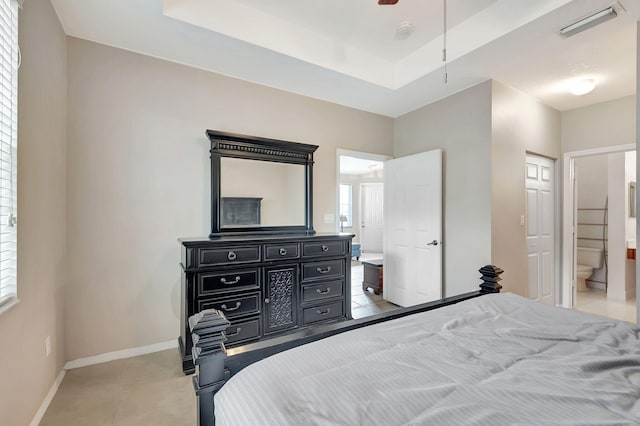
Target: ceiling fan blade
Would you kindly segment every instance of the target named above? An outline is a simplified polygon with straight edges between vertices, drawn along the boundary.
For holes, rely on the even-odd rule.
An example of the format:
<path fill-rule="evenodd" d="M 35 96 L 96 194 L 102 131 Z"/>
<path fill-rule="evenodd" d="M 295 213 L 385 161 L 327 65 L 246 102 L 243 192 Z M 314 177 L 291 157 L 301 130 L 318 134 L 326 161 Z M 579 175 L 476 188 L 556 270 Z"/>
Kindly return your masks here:
<path fill-rule="evenodd" d="M 378 4 L 381 5 L 394 5 L 398 3 L 398 0 L 378 0 Z"/>

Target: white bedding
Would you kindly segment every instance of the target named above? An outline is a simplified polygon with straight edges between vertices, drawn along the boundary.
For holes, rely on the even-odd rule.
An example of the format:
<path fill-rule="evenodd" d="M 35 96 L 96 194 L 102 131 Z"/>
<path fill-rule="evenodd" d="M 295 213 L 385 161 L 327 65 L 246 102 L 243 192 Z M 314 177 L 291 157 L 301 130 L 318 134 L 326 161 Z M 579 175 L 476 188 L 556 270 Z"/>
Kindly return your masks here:
<path fill-rule="evenodd" d="M 614 425 L 640 424 L 640 339 L 638 326 L 600 318 L 536 303 L 512 294 L 498 294 L 484 296 L 447 307 L 348 332 L 284 352 L 247 367 L 231 379 L 215 397 L 216 425 L 393 425 L 416 424 L 443 425 L 550 425 L 555 424 Z"/>

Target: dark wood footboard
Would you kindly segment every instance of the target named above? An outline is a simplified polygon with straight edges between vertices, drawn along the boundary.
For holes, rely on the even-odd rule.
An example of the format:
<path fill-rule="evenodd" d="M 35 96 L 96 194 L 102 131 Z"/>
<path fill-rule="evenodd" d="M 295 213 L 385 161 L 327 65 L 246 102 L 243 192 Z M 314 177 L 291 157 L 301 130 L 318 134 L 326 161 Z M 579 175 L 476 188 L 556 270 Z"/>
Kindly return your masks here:
<path fill-rule="evenodd" d="M 487 265 L 480 269 L 482 283 L 479 290 L 449 297 L 439 300 L 372 316 L 365 318 L 320 326 L 230 349 L 224 347 L 225 336 L 224 331 L 229 323 L 221 312 L 212 309 L 203 311 L 189 318 L 189 322 L 194 344 L 192 351 L 196 372 L 193 378 L 193 383 L 198 403 L 198 425 L 203 426 L 213 426 L 215 422 L 213 397 L 229 378 L 250 364 L 280 352 L 318 340 L 348 331 L 414 314 L 432 310 L 491 293 L 499 293 L 502 287 L 499 283 L 502 270 L 494 265 Z"/>

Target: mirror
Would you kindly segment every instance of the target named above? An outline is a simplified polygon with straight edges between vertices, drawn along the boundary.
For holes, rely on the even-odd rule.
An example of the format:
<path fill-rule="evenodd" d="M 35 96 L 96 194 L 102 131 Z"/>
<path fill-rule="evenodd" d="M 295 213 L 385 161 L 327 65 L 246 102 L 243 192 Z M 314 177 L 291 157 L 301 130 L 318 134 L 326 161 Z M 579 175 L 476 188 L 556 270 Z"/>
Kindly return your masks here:
<path fill-rule="evenodd" d="M 222 228 L 238 226 L 248 227 L 255 226 L 305 226 L 305 171 L 303 165 L 261 161 L 233 158 L 222 158 L 220 167 L 221 203 Z"/>
<path fill-rule="evenodd" d="M 263 234 L 299 233 L 313 234 L 312 205 L 312 177 L 313 155 L 318 146 L 208 130 L 206 133 L 211 142 L 211 197 L 212 227 L 211 238 L 227 235 L 245 235 L 249 232 Z"/>

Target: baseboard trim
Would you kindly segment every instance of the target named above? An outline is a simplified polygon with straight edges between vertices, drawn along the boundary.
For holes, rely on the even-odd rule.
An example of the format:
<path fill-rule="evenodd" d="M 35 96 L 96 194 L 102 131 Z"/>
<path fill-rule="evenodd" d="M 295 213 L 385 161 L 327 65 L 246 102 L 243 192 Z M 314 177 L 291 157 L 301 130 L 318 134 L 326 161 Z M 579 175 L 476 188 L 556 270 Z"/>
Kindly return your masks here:
<path fill-rule="evenodd" d="M 133 348 L 110 352 L 94 356 L 83 358 L 81 358 L 67 362 L 64 367 L 65 370 L 73 369 L 120 359 L 128 358 L 174 348 L 177 348 L 177 339 L 173 339 L 173 340 L 140 347 Z"/>
<path fill-rule="evenodd" d="M 45 398 L 30 423 L 30 426 L 37 426 L 41 421 L 44 415 L 55 395 L 65 375 L 66 371 L 65 369 L 62 369 L 56 378 Z"/>

